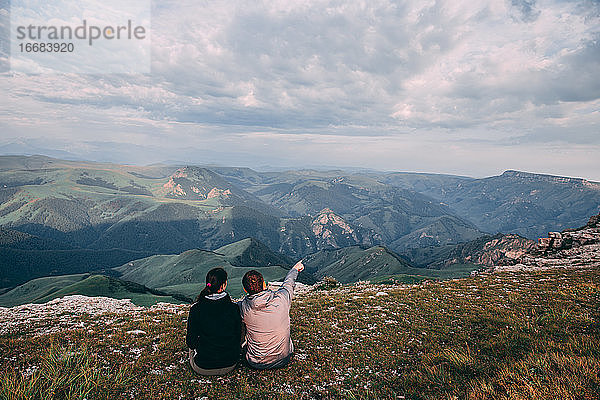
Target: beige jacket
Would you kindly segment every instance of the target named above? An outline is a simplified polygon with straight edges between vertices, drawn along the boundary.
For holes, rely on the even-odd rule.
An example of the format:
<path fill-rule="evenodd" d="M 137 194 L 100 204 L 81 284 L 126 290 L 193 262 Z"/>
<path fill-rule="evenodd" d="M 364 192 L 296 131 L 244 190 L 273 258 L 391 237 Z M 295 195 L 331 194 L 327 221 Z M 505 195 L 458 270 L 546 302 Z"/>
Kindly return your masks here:
<path fill-rule="evenodd" d="M 247 352 L 246 358 L 250 365 L 257 366 L 268 366 L 277 362 L 292 354 L 294 350 L 290 335 L 290 322 L 289 313 L 295 282 L 299 272 L 292 268 L 287 274 L 281 287 L 276 291 L 266 290 L 256 294 L 247 296 L 239 303 L 242 320 L 246 327 Z"/>

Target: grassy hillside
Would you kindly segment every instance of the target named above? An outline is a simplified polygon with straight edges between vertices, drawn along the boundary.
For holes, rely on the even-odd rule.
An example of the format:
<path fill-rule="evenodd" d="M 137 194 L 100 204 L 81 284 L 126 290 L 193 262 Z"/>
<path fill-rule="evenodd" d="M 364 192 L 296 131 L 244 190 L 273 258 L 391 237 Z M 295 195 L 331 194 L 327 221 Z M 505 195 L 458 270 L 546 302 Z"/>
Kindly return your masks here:
<path fill-rule="evenodd" d="M 355 246 L 339 249 L 326 249 L 306 257 L 304 261 L 307 272 L 311 273 L 318 278 L 330 276 L 342 283 L 350 283 L 362 280 L 381 281 L 395 281 L 413 283 L 427 279 L 443 279 L 456 278 L 468 276 L 470 272 L 481 267 L 473 264 L 460 264 L 444 270 L 417 268 L 411 265 L 408 260 L 381 246 L 375 246 L 367 249 Z"/>
<path fill-rule="evenodd" d="M 277 217 L 278 211 L 228 182 L 211 171 L 196 167 L 145 167 L 42 159 L 30 164 L 29 158 L 23 156 L 21 169 L 12 157 L 0 157 L 0 166 L 6 164 L 12 168 L 0 169 L 0 225 L 49 239 L 60 241 L 78 247 L 108 248 L 115 247 L 137 250 L 148 250 L 159 246 L 158 251 L 182 251 L 194 247 L 207 247 L 214 248 L 230 243 L 233 234 L 231 216 L 237 206 L 254 209 L 256 218 Z M 276 246 L 279 235 L 277 222 L 272 232 L 257 231 Z M 162 241 L 153 240 L 158 235 L 156 231 L 163 232 Z M 214 243 L 202 243 L 210 237 Z"/>
<path fill-rule="evenodd" d="M 272 251 L 258 240 L 252 238 L 248 238 L 220 248 L 215 252 L 199 250 L 190 250 L 179 255 L 158 255 L 130 261 L 113 269 L 107 269 L 103 271 L 107 276 L 118 275 L 127 282 L 123 282 L 117 279 L 94 277 L 90 279 L 88 274 L 51 276 L 31 280 L 0 296 L 0 306 L 11 306 L 33 302 L 42 302 L 66 294 L 96 295 L 117 298 L 134 298 L 135 304 L 152 304 L 158 301 L 154 296 L 166 293 L 184 296 L 192 300 L 204 286 L 206 273 L 212 268 L 223 267 L 228 271 L 230 280 L 228 290 L 235 298 L 243 294 L 241 283 L 242 276 L 251 269 L 259 269 L 268 281 L 276 281 L 282 279 L 293 262 L 283 255 Z M 9 249 L 0 255 L 0 261 L 15 253 L 21 256 L 10 265 L 22 265 L 30 270 L 25 271 L 32 274 L 46 272 L 55 274 L 77 267 L 81 270 L 86 265 L 78 255 L 80 253 L 93 257 L 104 252 L 89 250 L 45 251 L 30 251 Z M 313 276 L 301 272 L 298 281 L 303 283 L 312 284 L 316 282 Z M 116 254 L 132 256 L 127 252 L 113 250 Z M 19 276 L 24 270 L 14 269 L 14 275 Z M 25 255 L 38 254 L 37 259 Z M 99 284 L 98 288 L 93 288 L 94 284 Z M 98 261 L 108 259 L 100 257 Z M 163 301 L 174 301 L 172 298 Z"/>
<path fill-rule="evenodd" d="M 67 244 L 47 239 L 40 238 L 36 236 L 14 230 L 2 228 L 0 226 L 0 247 L 5 248 L 11 248 L 25 250 L 63 250 L 72 249 L 72 247 Z"/>
<path fill-rule="evenodd" d="M 294 261 L 280 253 L 276 253 L 263 244 L 259 241 L 253 238 L 247 238 L 216 249 L 215 253 L 224 255 L 231 264 L 235 266 L 258 267 L 275 265 L 284 266 L 291 266 Z"/>
<path fill-rule="evenodd" d="M 591 268 L 502 273 L 416 286 L 354 285 L 314 291 L 296 298 L 291 306 L 292 336 L 296 349 L 294 361 L 286 368 L 275 371 L 255 371 L 242 366 L 226 377 L 201 377 L 191 371 L 184 342 L 185 324 L 189 306 L 156 307 L 142 312 L 121 311 L 117 314 L 91 315 L 62 313 L 61 332 L 52 331 L 58 317 L 51 311 L 32 325 L 26 318 L 0 333 L 0 399 L 39 399 L 53 389 L 56 398 L 65 398 L 70 391 L 77 397 L 100 399 L 126 398 L 197 399 L 407 399 L 411 400 L 484 399 L 571 399 L 594 400 L 600 397 L 600 299 L 600 271 L 597 265 Z"/>
<path fill-rule="evenodd" d="M 229 262 L 228 257 L 217 253 L 203 250 L 190 250 L 178 255 L 159 255 L 133 261 L 115 269 L 120 275 L 121 279 L 134 282 L 172 294 L 180 294 L 194 299 L 205 286 L 206 273 L 212 268 L 221 267 L 228 272 L 228 286 L 227 291 L 234 297 L 240 297 L 243 293 L 241 282 L 243 275 L 249 270 L 258 268 L 268 281 L 278 281 L 286 275 L 287 269 L 281 266 L 243 267 L 234 266 Z"/>
<path fill-rule="evenodd" d="M 74 274 L 70 275 L 65 275 L 39 278 L 31 280 L 1 295 L 0 296 L 0 306 L 5 307 L 11 307 L 22 304 L 33 303 L 39 302 L 38 300 L 82 280 L 86 279 L 91 274 Z"/>
<path fill-rule="evenodd" d="M 118 299 L 130 299 L 135 304 L 143 306 L 149 306 L 160 302 L 164 302 L 180 304 L 185 302 L 138 284 L 100 275 L 78 274 L 62 276 L 39 278 L 28 282 L 0 296 L 0 307 L 10 307 L 21 304 L 32 303 L 44 303 L 53 299 L 75 294 L 87 296 L 100 296 Z"/>
<path fill-rule="evenodd" d="M 28 250 L 0 247 L 0 286 L 11 287 L 39 277 L 60 275 L 98 271 L 121 265 L 125 262 L 147 256 L 147 252 L 118 249 L 101 250 L 89 249 L 57 250 Z"/>

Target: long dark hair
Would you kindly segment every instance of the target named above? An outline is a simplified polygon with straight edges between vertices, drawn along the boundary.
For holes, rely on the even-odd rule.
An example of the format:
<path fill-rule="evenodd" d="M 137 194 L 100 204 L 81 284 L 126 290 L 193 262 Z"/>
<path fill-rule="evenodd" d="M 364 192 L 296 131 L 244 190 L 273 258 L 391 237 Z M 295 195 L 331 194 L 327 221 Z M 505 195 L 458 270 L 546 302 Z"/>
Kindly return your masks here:
<path fill-rule="evenodd" d="M 202 298 L 207 296 L 211 294 L 217 293 L 221 286 L 227 282 L 227 272 L 221 267 L 211 269 L 206 276 L 206 285 L 205 287 L 196 298 L 196 301 L 198 301 Z"/>

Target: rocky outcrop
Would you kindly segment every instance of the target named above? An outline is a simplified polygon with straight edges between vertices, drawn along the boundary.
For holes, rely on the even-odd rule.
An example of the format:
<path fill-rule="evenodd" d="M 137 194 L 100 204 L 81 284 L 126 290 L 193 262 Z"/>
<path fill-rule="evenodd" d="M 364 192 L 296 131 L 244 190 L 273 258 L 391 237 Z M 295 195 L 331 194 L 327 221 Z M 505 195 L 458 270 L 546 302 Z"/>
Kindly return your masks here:
<path fill-rule="evenodd" d="M 327 241 L 334 247 L 338 247 L 335 242 L 334 237 L 334 231 L 338 231 L 338 233 L 350 237 L 355 241 L 358 242 L 356 234 L 350 225 L 340 216 L 335 214 L 331 209 L 325 208 L 314 218 L 311 224 L 312 231 L 317 238 Z"/>
<path fill-rule="evenodd" d="M 576 229 L 570 229 L 560 232 L 549 232 L 548 237 L 538 239 L 538 249 L 543 254 L 547 254 L 566 249 L 598 243 L 600 242 L 600 214 L 591 217 L 588 223 L 583 227 Z"/>
<path fill-rule="evenodd" d="M 600 267 L 600 214 L 590 218 L 589 223 L 579 229 L 566 230 L 562 232 L 550 232 L 547 238 L 541 238 L 536 249 L 531 251 L 516 264 L 511 266 L 495 266 L 487 270 L 489 272 L 494 272 L 528 270 L 540 270 L 552 268 L 583 268 Z"/>
<path fill-rule="evenodd" d="M 212 172 L 206 169 L 198 167 L 183 167 L 174 172 L 167 181 L 157 193 L 162 196 L 170 198 L 189 200 L 204 200 L 214 198 L 228 199 L 233 194 L 229 184 L 220 177 Z"/>
<path fill-rule="evenodd" d="M 437 269 L 443 269 L 448 268 L 456 264 L 475 264 L 484 267 L 490 267 L 496 265 L 509 265 L 518 263 L 521 258 L 528 254 L 536 245 L 535 241 L 520 236 L 515 234 L 502 234 L 500 233 L 492 236 L 485 235 L 471 241 L 455 245 L 439 247 L 431 247 L 415 249 L 405 253 L 415 265 L 422 267 Z"/>
<path fill-rule="evenodd" d="M 513 264 L 522 257 L 534 246 L 535 242 L 517 235 L 509 234 L 491 240 L 484 245 L 481 251 L 469 256 L 465 257 L 465 262 L 472 262 L 476 264 L 489 266 L 500 263 L 503 264 Z"/>

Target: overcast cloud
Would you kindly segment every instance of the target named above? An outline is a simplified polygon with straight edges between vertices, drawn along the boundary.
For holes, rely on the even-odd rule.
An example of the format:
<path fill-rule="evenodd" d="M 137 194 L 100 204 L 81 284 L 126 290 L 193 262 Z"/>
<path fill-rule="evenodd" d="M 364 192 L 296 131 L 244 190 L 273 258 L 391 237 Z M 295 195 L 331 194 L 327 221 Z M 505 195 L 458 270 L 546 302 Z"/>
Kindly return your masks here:
<path fill-rule="evenodd" d="M 515 169 L 583 177 L 600 181 L 600 4 L 596 1 L 535 1 L 531 0 L 471 1 L 227 1 L 174 1 L 152 2 L 152 74 L 28 75 L 6 72 L 0 74 L 0 145 L 22 139 L 83 157 L 145 163 L 174 160 L 258 166 L 336 165 L 396 170 L 452 173 L 479 176 Z M 0 10 L 0 32 L 7 26 Z M 0 53 L 0 68 L 7 59 Z"/>

